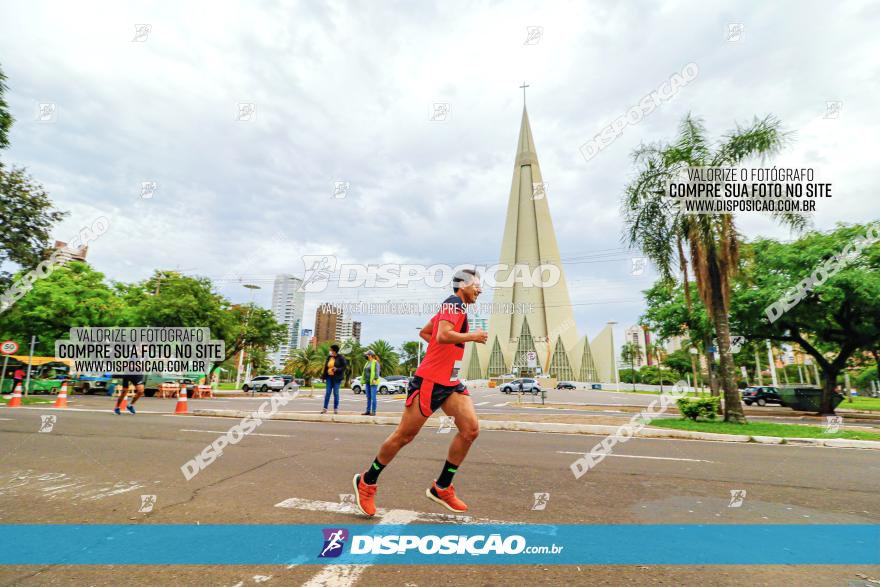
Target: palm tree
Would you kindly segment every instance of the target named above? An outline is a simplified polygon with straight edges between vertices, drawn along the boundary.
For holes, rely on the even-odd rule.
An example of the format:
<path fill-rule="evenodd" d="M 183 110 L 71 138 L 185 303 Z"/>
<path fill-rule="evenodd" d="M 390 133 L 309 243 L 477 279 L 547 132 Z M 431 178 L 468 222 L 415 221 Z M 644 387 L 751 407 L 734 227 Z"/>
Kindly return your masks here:
<path fill-rule="evenodd" d="M 321 354 L 319 350 L 311 346 L 301 349 L 297 349 L 291 354 L 286 363 L 282 372 L 286 374 L 293 375 L 300 374 L 306 381 L 310 388 L 312 378 L 320 376 L 322 371 L 326 354 Z"/>
<path fill-rule="evenodd" d="M 366 359 L 365 355 L 367 348 L 361 345 L 360 342 L 353 338 L 345 341 L 341 346 L 340 351 L 347 359 L 349 363 L 349 370 L 345 376 L 345 387 L 350 386 L 351 379 L 362 374 L 366 363 Z"/>
<path fill-rule="evenodd" d="M 664 280 L 673 281 L 673 268 L 677 264 L 686 272 L 688 259 L 693 270 L 699 296 L 707 309 L 716 332 L 720 355 L 719 379 L 724 393 L 724 421 L 745 423 L 740 397 L 735 383 L 728 316 L 730 281 L 738 269 L 740 238 L 732 214 L 685 215 L 666 196 L 666 184 L 679 178 L 688 167 L 735 167 L 756 156 L 764 159 L 779 152 L 788 140 L 778 120 L 770 116 L 729 132 L 715 149 L 710 145 L 704 125 L 700 120 L 688 114 L 681 123 L 678 136 L 672 144 L 641 145 L 633 154 L 634 161 L 640 168 L 638 176 L 626 188 L 622 204 L 626 230 L 625 238 L 631 246 L 639 247 L 654 263 Z M 795 229 L 802 229 L 806 224 L 806 217 L 793 213 L 774 213 L 775 219 Z M 690 295 L 688 280 L 685 276 L 686 295 Z"/>
<path fill-rule="evenodd" d="M 627 342 L 622 345 L 621 352 L 621 359 L 626 363 L 630 364 L 633 375 L 632 382 L 634 392 L 636 389 L 635 382 L 636 378 L 635 376 L 636 372 L 635 363 L 637 361 L 641 362 L 642 358 L 642 354 L 640 346 L 631 342 Z"/>
<path fill-rule="evenodd" d="M 392 345 L 386 341 L 382 340 L 378 340 L 368 345 L 369 349 L 375 352 L 380 362 L 383 375 L 392 375 L 397 373 L 399 368 L 399 356 Z"/>

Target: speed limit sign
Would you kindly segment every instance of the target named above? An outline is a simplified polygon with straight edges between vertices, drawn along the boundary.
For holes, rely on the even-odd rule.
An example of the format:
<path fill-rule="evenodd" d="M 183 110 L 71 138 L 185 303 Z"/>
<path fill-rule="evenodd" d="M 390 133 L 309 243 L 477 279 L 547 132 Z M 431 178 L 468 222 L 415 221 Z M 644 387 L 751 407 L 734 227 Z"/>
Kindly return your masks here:
<path fill-rule="evenodd" d="M 11 340 L 8 340 L 0 343 L 0 352 L 6 355 L 11 355 L 18 351 L 19 346 L 16 342 Z"/>

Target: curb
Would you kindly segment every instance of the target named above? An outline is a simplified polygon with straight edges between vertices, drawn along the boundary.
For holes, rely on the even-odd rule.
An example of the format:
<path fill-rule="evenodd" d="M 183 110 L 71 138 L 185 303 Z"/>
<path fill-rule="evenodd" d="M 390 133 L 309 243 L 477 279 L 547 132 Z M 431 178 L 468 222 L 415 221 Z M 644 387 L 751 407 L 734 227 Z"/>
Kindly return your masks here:
<path fill-rule="evenodd" d="M 834 448 L 856 448 L 880 450 L 880 441 L 873 441 L 842 439 L 792 438 L 722 434 L 644 427 L 635 437 L 679 439 L 743 443 L 751 442 L 774 445 L 814 446 Z M 600 435 L 609 435 L 617 433 L 621 426 L 488 420 L 480 420 L 480 430 Z M 398 417 L 380 416 L 340 415 L 282 412 L 273 415 L 267 419 L 295 421 L 345 423 L 387 425 L 396 425 L 399 421 Z M 248 411 L 213 409 L 195 409 L 190 415 L 238 418 L 243 418 L 253 413 Z M 424 427 L 439 428 L 439 421 L 429 419 Z"/>

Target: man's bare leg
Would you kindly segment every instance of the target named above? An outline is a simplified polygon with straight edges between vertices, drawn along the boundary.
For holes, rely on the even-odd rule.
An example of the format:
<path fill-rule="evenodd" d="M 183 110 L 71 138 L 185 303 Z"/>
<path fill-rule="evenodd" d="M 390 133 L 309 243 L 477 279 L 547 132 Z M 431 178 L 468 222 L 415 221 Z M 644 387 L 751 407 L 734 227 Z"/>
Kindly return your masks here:
<path fill-rule="evenodd" d="M 454 418 L 454 422 L 458 430 L 457 434 L 453 439 L 449 448 L 447 460 L 456 465 L 460 465 L 466 457 L 471 446 L 479 435 L 479 422 L 470 396 L 459 393 L 453 393 L 441 406 L 444 413 Z"/>
<path fill-rule="evenodd" d="M 119 409 L 124 399 L 126 399 L 131 390 L 130 386 L 128 386 L 122 389 L 121 388 L 116 404 L 116 408 Z"/>
<path fill-rule="evenodd" d="M 387 466 L 400 450 L 417 436 L 427 419 L 421 412 L 418 403 L 418 398 L 415 398 L 411 405 L 405 408 L 403 415 L 396 430 L 387 438 L 381 446 L 378 453 L 377 458 L 383 466 Z"/>
<path fill-rule="evenodd" d="M 135 386 L 135 395 L 129 405 L 134 405 L 140 397 L 144 395 L 145 388 L 143 384 L 139 384 Z"/>
<path fill-rule="evenodd" d="M 383 443 L 375 460 L 363 474 L 356 474 L 353 479 L 356 503 L 360 511 L 366 515 L 373 516 L 376 511 L 374 499 L 377 489 L 378 476 L 404 446 L 412 441 L 419 432 L 427 419 L 421 412 L 416 397 L 411 405 L 405 408 L 401 420 L 396 429 Z"/>
<path fill-rule="evenodd" d="M 458 432 L 450 444 L 447 459 L 440 474 L 433 484 L 425 493 L 428 498 L 454 512 L 460 513 L 468 510 L 467 505 L 456 496 L 452 483 L 453 478 L 459 467 L 466 457 L 471 446 L 479 434 L 479 422 L 470 397 L 459 393 L 453 393 L 442 404 L 443 411 L 449 416 L 453 417 Z"/>

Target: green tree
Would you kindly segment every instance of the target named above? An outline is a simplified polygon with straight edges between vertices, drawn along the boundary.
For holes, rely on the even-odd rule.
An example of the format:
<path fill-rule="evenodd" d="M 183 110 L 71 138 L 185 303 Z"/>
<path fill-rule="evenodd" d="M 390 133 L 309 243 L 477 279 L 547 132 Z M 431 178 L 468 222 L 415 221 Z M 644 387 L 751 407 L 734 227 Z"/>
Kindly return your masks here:
<path fill-rule="evenodd" d="M 53 205 L 43 187 L 28 176 L 23 168 L 12 167 L 8 168 L 0 160 L 0 245 L 0 268 L 8 261 L 16 264 L 25 269 L 31 269 L 42 260 L 50 244 L 50 229 L 64 217 L 65 213 L 54 209 Z M 5 100 L 6 77 L 0 68 L 0 151 L 10 145 L 8 136 L 13 120 Z M 0 288 L 5 289 L 11 284 L 11 274 L 5 271 L 0 271 Z"/>
<path fill-rule="evenodd" d="M 740 396 L 735 381 L 730 342 L 729 310 L 730 282 L 738 269 L 740 241 L 733 214 L 712 214 L 690 215 L 681 213 L 666 195 L 666 183 L 680 177 L 687 167 L 737 166 L 757 156 L 763 158 L 777 153 L 787 140 L 778 120 L 770 116 L 729 132 L 714 149 L 702 122 L 688 114 L 682 122 L 678 136 L 669 144 L 643 145 L 634 152 L 634 160 L 639 169 L 637 177 L 627 186 L 622 204 L 626 238 L 630 245 L 638 247 L 653 261 L 664 279 L 671 280 L 676 263 L 684 272 L 688 260 L 693 269 L 699 296 L 707 309 L 718 338 L 720 359 L 719 376 L 724 392 L 724 421 L 745 422 Z M 774 218 L 794 228 L 803 228 L 806 218 L 796 214 L 777 214 Z M 685 276 L 684 281 L 687 287 L 689 277 Z"/>
<path fill-rule="evenodd" d="M 831 398 L 840 375 L 853 355 L 860 350 L 869 351 L 877 346 L 880 339 L 880 243 L 865 246 L 856 257 L 854 248 L 859 243 L 867 243 L 868 225 L 842 225 L 831 231 L 807 233 L 793 242 L 785 243 L 770 239 L 759 239 L 745 247 L 743 273 L 737 281 L 731 305 L 731 324 L 742 334 L 752 340 L 765 339 L 797 344 L 816 361 L 822 372 L 823 390 L 821 413 L 832 413 Z M 828 278 L 807 287 L 800 287 L 819 268 Z M 785 303 L 796 301 L 778 315 L 773 305 L 781 300 Z"/>
<path fill-rule="evenodd" d="M 348 361 L 349 365 L 345 378 L 344 387 L 350 386 L 351 380 L 356 377 L 362 375 L 366 362 L 366 355 L 367 347 L 362 346 L 359 341 L 352 338 L 347 340 L 341 345 L 340 352 L 345 356 Z"/>
<path fill-rule="evenodd" d="M 641 320 L 662 339 L 681 337 L 687 338 L 687 348 L 694 348 L 707 357 L 707 364 L 712 365 L 714 361 L 714 354 L 710 352 L 711 341 L 714 335 L 714 330 L 704 305 L 699 299 L 689 301 L 689 295 L 684 285 L 661 279 L 644 293 L 647 309 Z M 698 374 L 697 359 L 686 352 L 685 357 L 689 363 L 695 386 Z M 712 378 L 710 369 L 710 389 L 712 386 Z M 685 368 L 681 373 L 688 373 Z"/>
<path fill-rule="evenodd" d="M 386 341 L 382 340 L 378 340 L 368 345 L 369 349 L 376 353 L 382 367 L 382 373 L 384 376 L 397 374 L 399 369 L 399 356 L 392 345 Z"/>
<path fill-rule="evenodd" d="M 124 303 L 104 281 L 104 275 L 94 270 L 86 263 L 74 261 L 56 269 L 48 276 L 34 282 L 32 289 L 6 312 L 0 318 L 0 338 L 17 340 L 22 348 L 26 349 L 32 335 L 37 335 L 35 353 L 39 355 L 54 356 L 56 340 L 68 338 L 72 327 L 109 326 L 120 325 L 124 315 Z"/>
<path fill-rule="evenodd" d="M 283 370 L 283 373 L 301 377 L 305 379 L 307 385 L 311 388 L 311 380 L 321 376 L 322 371 L 325 359 L 325 355 L 321 354 L 318 349 L 311 346 L 301 349 L 296 349 L 290 356 Z"/>
<path fill-rule="evenodd" d="M 621 359 L 625 364 L 630 365 L 630 369 L 627 371 L 632 371 L 634 375 L 637 373 L 636 364 L 642 360 L 643 354 L 640 346 L 631 342 L 627 342 L 622 345 L 621 350 Z M 634 376 L 629 378 L 628 382 L 633 384 L 633 389 L 635 390 L 636 377 Z M 622 373 L 620 378 L 623 378 Z"/>
<path fill-rule="evenodd" d="M 16 264 L 25 269 L 31 269 L 44 259 L 50 246 L 50 230 L 67 214 L 55 209 L 43 187 L 26 174 L 24 169 L 14 167 L 9 169 L 0 161 L 0 242 L 0 267 L 8 261 Z M 0 271 L 0 287 L 6 288 L 11 282 L 11 276 L 8 272 Z"/>
<path fill-rule="evenodd" d="M 6 77 L 0 67 L 0 150 L 9 147 L 8 134 L 14 120 L 8 109 L 8 105 L 5 100 L 5 93 L 8 88 L 5 83 Z"/>
<path fill-rule="evenodd" d="M 126 325 L 135 326 L 170 327 L 209 327 L 213 339 L 223 340 L 225 344 L 225 358 L 210 365 L 206 374 L 209 380 L 214 371 L 222 364 L 243 349 L 258 349 L 264 353 L 276 349 L 287 334 L 286 327 L 276 321 L 271 311 L 251 304 L 231 306 L 228 301 L 214 291 L 211 281 L 206 278 L 184 276 L 174 272 L 157 272 L 150 278 L 136 285 L 121 285 L 119 289 L 127 304 Z"/>
<path fill-rule="evenodd" d="M 402 371 L 408 374 L 415 371 L 419 362 L 420 343 L 417 341 L 407 341 L 402 344 L 399 350 L 400 364 Z"/>

